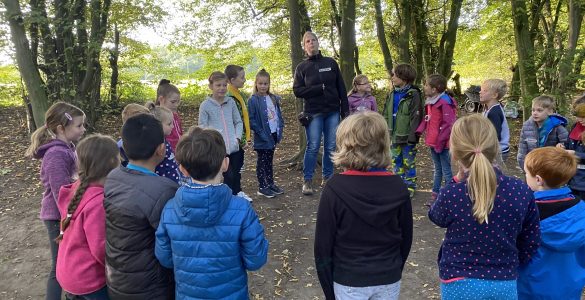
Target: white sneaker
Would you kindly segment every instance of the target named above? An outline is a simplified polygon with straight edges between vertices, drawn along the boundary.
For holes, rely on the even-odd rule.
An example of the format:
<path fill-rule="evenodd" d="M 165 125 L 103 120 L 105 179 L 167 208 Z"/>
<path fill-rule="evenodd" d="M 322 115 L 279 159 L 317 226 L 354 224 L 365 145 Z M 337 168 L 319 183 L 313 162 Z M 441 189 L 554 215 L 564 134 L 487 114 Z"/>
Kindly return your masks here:
<path fill-rule="evenodd" d="M 243 198 L 249 201 L 249 202 L 253 202 L 253 199 L 247 195 L 247 194 L 242 191 L 241 191 L 236 195 Z"/>

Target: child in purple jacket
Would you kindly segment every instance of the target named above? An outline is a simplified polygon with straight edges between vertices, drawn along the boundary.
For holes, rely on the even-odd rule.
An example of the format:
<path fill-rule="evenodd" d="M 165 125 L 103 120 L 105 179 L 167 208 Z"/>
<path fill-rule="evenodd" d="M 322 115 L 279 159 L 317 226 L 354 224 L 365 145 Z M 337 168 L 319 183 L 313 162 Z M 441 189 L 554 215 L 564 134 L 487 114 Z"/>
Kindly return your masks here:
<path fill-rule="evenodd" d="M 375 97 L 372 94 L 372 88 L 368 79 L 367 76 L 359 74 L 353 79 L 352 88 L 348 94 L 348 99 L 350 114 L 352 114 L 363 111 L 372 111 L 377 112 L 377 105 Z"/>
<path fill-rule="evenodd" d="M 58 250 L 58 246 L 55 240 L 60 232 L 60 223 L 61 217 L 57 205 L 59 190 L 62 186 L 72 183 L 77 171 L 75 147 L 73 143 L 79 141 L 85 131 L 84 125 L 85 115 L 81 109 L 64 102 L 57 102 L 48 109 L 45 115 L 45 124 L 37 129 L 31 136 L 31 144 L 24 155 L 41 160 L 40 178 L 44 188 L 43 196 L 41 204 L 40 218 L 44 222 L 48 232 L 52 260 L 52 264 L 47 282 L 46 299 L 61 299 L 62 290 L 56 278 L 56 265 Z"/>

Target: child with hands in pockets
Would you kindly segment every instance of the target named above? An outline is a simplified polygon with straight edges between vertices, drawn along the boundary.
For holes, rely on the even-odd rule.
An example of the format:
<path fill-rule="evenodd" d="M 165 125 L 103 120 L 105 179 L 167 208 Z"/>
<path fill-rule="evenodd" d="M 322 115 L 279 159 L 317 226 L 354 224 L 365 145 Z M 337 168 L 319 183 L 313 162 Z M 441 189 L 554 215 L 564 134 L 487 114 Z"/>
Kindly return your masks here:
<path fill-rule="evenodd" d="M 248 110 L 250 114 L 250 125 L 254 133 L 254 149 L 257 153 L 257 160 L 256 171 L 259 187 L 258 194 L 270 198 L 285 192 L 274 183 L 273 168 L 273 159 L 276 145 L 281 141 L 284 127 L 284 121 L 282 115 L 280 106 L 281 98 L 275 95 L 270 92 L 270 74 L 263 69 L 258 72 L 255 80 L 254 95 L 248 100 Z"/>

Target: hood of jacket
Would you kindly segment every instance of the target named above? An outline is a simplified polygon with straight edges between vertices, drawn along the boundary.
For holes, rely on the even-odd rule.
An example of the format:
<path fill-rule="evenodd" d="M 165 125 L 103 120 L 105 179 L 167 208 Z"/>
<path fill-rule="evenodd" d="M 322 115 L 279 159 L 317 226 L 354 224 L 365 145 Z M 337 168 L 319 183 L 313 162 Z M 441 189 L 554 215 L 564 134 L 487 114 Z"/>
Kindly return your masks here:
<path fill-rule="evenodd" d="M 78 180 L 73 183 L 68 185 L 62 186 L 59 192 L 59 196 L 57 201 L 57 205 L 63 220 L 66 217 L 68 208 L 70 202 L 73 198 L 78 187 L 79 187 L 80 181 Z M 76 218 L 82 211 L 84 206 L 88 204 L 95 196 L 103 195 L 104 191 L 102 185 L 94 184 L 90 184 L 87 188 L 80 201 L 75 211 L 72 215 L 72 218 Z"/>
<path fill-rule="evenodd" d="M 203 185 L 190 183 L 183 186 L 177 190 L 175 197 L 176 206 L 175 207 L 177 214 L 181 219 L 182 223 L 198 226 L 214 226 L 225 212 L 232 198 L 232 191 L 227 185 L 223 184 Z"/>
<path fill-rule="evenodd" d="M 58 151 L 59 150 L 64 151 L 68 151 L 72 149 L 74 150 L 74 145 L 72 144 L 68 144 L 65 142 L 61 140 L 57 139 L 54 139 L 49 142 L 42 145 L 38 148 L 36 153 L 35 153 L 34 157 L 38 159 L 42 159 L 49 149 L 56 147 Z"/>
<path fill-rule="evenodd" d="M 585 202 L 581 201 L 578 204 L 558 214 L 541 221 L 541 232 L 542 246 L 547 247 L 560 252 L 571 252 L 575 251 L 579 248 L 585 246 Z"/>
<path fill-rule="evenodd" d="M 364 176 L 342 175 L 334 175 L 330 180 L 340 181 L 335 184 L 336 188 L 333 191 L 339 199 L 366 223 L 375 227 L 380 227 L 388 223 L 391 220 L 388 218 L 389 212 L 403 205 L 406 201 L 410 201 L 408 191 L 406 187 L 391 192 L 379 193 L 379 186 L 387 186 L 398 187 L 404 184 L 401 178 L 395 175 L 387 176 Z M 356 190 L 356 186 L 362 187 Z"/>
<path fill-rule="evenodd" d="M 548 115 L 551 120 L 551 124 L 553 127 L 551 128 L 553 128 L 559 125 L 565 126 L 568 124 L 568 120 L 564 117 L 560 115 L 555 113 L 555 114 Z"/>

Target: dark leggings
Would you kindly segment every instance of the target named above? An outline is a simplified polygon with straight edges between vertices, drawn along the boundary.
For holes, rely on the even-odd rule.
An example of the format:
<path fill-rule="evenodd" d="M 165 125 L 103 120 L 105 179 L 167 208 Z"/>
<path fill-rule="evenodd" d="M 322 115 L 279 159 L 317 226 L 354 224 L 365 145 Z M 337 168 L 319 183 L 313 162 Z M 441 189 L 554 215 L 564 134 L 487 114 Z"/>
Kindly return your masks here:
<path fill-rule="evenodd" d="M 256 149 L 257 155 L 257 160 L 256 173 L 260 189 L 264 189 L 274 184 L 273 175 L 273 158 L 275 150 L 273 149 Z"/>
<path fill-rule="evenodd" d="M 61 300 L 62 289 L 56 278 L 56 266 L 58 251 L 58 244 L 54 241 L 58 236 L 60 232 L 60 222 L 52 220 L 44 220 L 44 223 L 47 228 L 50 246 L 52 262 L 51 269 L 48 276 L 46 290 L 46 300 Z"/>
<path fill-rule="evenodd" d="M 244 150 L 240 147 L 239 151 L 237 151 L 229 155 L 228 154 L 229 159 L 229 163 L 228 170 L 223 173 L 224 183 L 230 187 L 233 195 L 237 195 L 241 190 L 241 170 L 243 165 L 244 155 Z"/>

